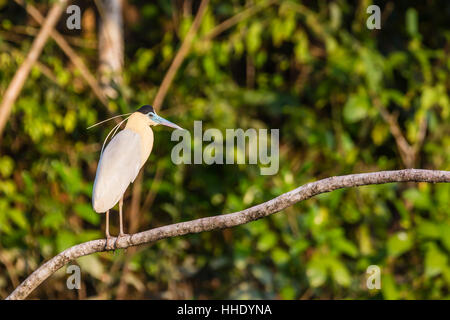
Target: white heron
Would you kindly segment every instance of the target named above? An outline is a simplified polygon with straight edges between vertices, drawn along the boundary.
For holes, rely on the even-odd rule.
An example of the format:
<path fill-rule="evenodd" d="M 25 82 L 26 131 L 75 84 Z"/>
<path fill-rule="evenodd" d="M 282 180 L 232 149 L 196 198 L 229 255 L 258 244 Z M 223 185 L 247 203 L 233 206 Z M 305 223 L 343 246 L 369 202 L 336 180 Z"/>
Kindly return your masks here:
<path fill-rule="evenodd" d="M 157 115 L 152 106 L 148 105 L 144 105 L 124 120 L 114 127 L 108 135 L 103 145 L 93 187 L 92 202 L 93 209 L 98 213 L 106 213 L 106 226 L 105 231 L 107 242 L 110 238 L 109 227 L 109 210 L 119 202 L 119 221 L 120 226 L 119 237 L 124 236 L 123 227 L 123 196 L 130 183 L 133 183 L 140 170 L 147 160 L 152 150 L 154 138 L 151 126 L 155 126 L 159 124 L 171 127 L 177 129 L 182 129 L 181 127 Z M 122 123 L 128 120 L 124 129 L 114 136 Z M 104 148 L 107 138 L 113 132 L 113 137 L 109 144 Z"/>

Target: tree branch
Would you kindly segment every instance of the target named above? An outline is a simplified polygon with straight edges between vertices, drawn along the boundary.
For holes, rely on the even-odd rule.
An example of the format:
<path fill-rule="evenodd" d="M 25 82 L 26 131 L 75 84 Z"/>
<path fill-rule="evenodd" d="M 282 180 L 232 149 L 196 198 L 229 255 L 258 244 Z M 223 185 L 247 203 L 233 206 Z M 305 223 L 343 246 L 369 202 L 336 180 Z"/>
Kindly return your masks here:
<path fill-rule="evenodd" d="M 410 168 L 414 167 L 415 159 L 416 154 L 414 149 L 408 142 L 404 136 L 397 121 L 397 117 L 389 113 L 387 109 L 383 106 L 379 98 L 372 94 L 372 101 L 374 105 L 379 111 L 382 117 L 389 127 L 390 131 L 393 136 L 398 148 L 400 156 L 405 167 Z"/>
<path fill-rule="evenodd" d="M 257 220 L 278 212 L 296 203 L 310 198 L 316 195 L 342 188 L 397 182 L 428 182 L 432 183 L 445 182 L 450 182 L 450 171 L 427 170 L 417 169 L 405 169 L 393 171 L 384 171 L 332 177 L 309 183 L 261 204 L 233 213 L 214 216 L 169 225 L 152 229 L 138 233 L 125 236 L 117 240 L 116 248 L 125 248 L 153 242 L 167 238 L 233 227 Z M 77 245 L 67 249 L 51 259 L 35 271 L 12 292 L 6 299 L 10 300 L 17 299 L 24 299 L 45 280 L 59 269 L 69 262 L 77 258 L 97 252 L 112 250 L 117 237 L 108 243 L 105 239 L 94 240 Z"/>

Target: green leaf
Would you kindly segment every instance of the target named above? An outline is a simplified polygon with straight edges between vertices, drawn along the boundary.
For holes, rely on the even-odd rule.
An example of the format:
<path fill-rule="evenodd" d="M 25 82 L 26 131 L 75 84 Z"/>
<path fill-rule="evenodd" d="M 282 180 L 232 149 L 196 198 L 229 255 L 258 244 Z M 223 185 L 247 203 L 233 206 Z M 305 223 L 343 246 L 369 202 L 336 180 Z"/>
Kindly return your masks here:
<path fill-rule="evenodd" d="M 88 255 L 77 259 L 78 264 L 79 263 L 81 269 L 81 273 L 86 272 L 92 276 L 100 280 L 104 278 L 105 272 L 103 265 L 99 259 L 98 256 L 92 255 Z"/>
<path fill-rule="evenodd" d="M 136 64 L 137 67 L 139 72 L 143 72 L 146 71 L 153 61 L 154 59 L 154 55 L 153 50 L 140 48 L 137 52 L 136 55 L 137 59 Z"/>
<path fill-rule="evenodd" d="M 286 300 L 291 300 L 295 298 L 296 294 L 296 290 L 291 286 L 285 286 L 281 289 L 280 293 L 281 297 Z"/>
<path fill-rule="evenodd" d="M 310 61 L 311 57 L 309 47 L 309 40 L 305 32 L 301 31 L 297 31 L 296 34 L 295 39 L 296 37 L 296 43 L 294 49 L 295 56 L 297 61 L 301 63 L 306 63 Z"/>
<path fill-rule="evenodd" d="M 58 251 L 60 252 L 76 244 L 77 240 L 76 236 L 72 233 L 68 231 L 64 231 L 59 232 L 56 239 L 57 247 Z"/>
<path fill-rule="evenodd" d="M 350 285 L 351 279 L 350 275 L 345 265 L 340 261 L 336 258 L 329 258 L 329 262 L 328 262 L 332 277 L 338 284 L 342 286 L 347 287 Z"/>
<path fill-rule="evenodd" d="M 357 94 L 355 95 L 351 95 L 347 101 L 344 107 L 343 114 L 345 120 L 351 123 L 359 121 L 363 119 L 367 116 L 369 107 L 369 102 L 366 96 L 361 94 Z"/>
<path fill-rule="evenodd" d="M 417 230 L 418 236 L 420 236 L 426 238 L 435 239 L 439 238 L 440 234 L 440 227 L 438 224 L 425 220 L 418 220 Z"/>
<path fill-rule="evenodd" d="M 406 12 L 406 27 L 407 31 L 410 36 L 416 36 L 418 33 L 418 15 L 417 11 L 413 8 L 409 8 Z"/>
<path fill-rule="evenodd" d="M 396 284 L 394 276 L 391 274 L 385 274 L 382 276 L 381 283 L 381 288 L 384 298 L 388 300 L 398 300 L 399 298 L 399 291 Z"/>
<path fill-rule="evenodd" d="M 433 206 L 432 202 L 428 193 L 419 191 L 418 189 L 407 189 L 403 194 L 405 199 L 406 199 L 412 202 L 416 208 L 424 210 L 430 210 Z"/>
<path fill-rule="evenodd" d="M 62 211 L 57 210 L 53 211 L 50 211 L 46 212 L 41 222 L 42 227 L 52 228 L 52 229 L 56 230 L 65 222 L 65 218 L 62 212 Z"/>
<path fill-rule="evenodd" d="M 84 203 L 80 203 L 75 205 L 74 209 L 78 216 L 79 216 L 86 221 L 94 225 L 99 225 L 101 219 L 100 214 L 96 213 L 92 208 L 91 205 Z"/>
<path fill-rule="evenodd" d="M 8 210 L 8 215 L 14 223 L 18 226 L 23 229 L 28 229 L 28 221 L 26 217 L 24 212 L 18 209 L 12 208 Z"/>
<path fill-rule="evenodd" d="M 423 109 L 428 109 L 433 106 L 433 105 L 439 101 L 440 93 L 433 87 L 429 86 L 425 86 L 422 90 L 421 101 L 421 105 Z"/>
<path fill-rule="evenodd" d="M 274 247 L 277 241 L 277 238 L 275 233 L 269 231 L 267 232 L 266 232 L 260 236 L 257 246 L 258 250 L 263 251 L 267 251 Z"/>
<path fill-rule="evenodd" d="M 54 160 L 52 162 L 52 166 L 58 174 L 62 181 L 64 185 L 65 190 L 71 195 L 75 195 L 82 190 L 83 184 L 79 168 L 70 167 L 60 161 Z"/>
<path fill-rule="evenodd" d="M 447 259 L 448 261 L 447 255 L 442 252 L 434 243 L 429 243 L 426 253 L 425 258 L 425 276 L 430 278 L 440 274 L 447 268 Z"/>
<path fill-rule="evenodd" d="M 13 159 L 7 156 L 4 156 L 0 157 L 0 173 L 3 178 L 8 178 L 12 173 L 14 169 L 14 163 Z"/>
<path fill-rule="evenodd" d="M 290 248 L 290 254 L 293 256 L 297 256 L 306 250 L 310 245 L 310 244 L 307 240 L 303 239 L 299 239 L 292 244 Z"/>
<path fill-rule="evenodd" d="M 247 41 L 247 48 L 249 52 L 250 53 L 254 53 L 260 48 L 261 44 L 261 34 L 263 30 L 262 25 L 260 22 L 255 22 L 257 23 L 252 23 L 248 31 L 246 39 Z"/>
<path fill-rule="evenodd" d="M 355 258 L 358 254 L 358 250 L 357 246 L 350 241 L 344 238 L 339 238 L 335 240 L 334 239 L 333 246 L 340 252 L 346 254 L 351 257 Z"/>
<path fill-rule="evenodd" d="M 79 242 L 85 242 L 90 241 L 95 239 L 104 238 L 104 234 L 99 230 L 84 230 L 79 234 L 77 235 Z"/>
<path fill-rule="evenodd" d="M 448 224 L 444 224 L 440 225 L 440 236 L 442 243 L 447 250 L 450 251 L 450 225 Z"/>
<path fill-rule="evenodd" d="M 402 232 L 398 232 L 389 238 L 387 243 L 387 247 L 389 256 L 393 257 L 397 257 L 408 251 L 412 248 L 413 244 L 413 238 L 411 234 L 412 233 Z"/>
<path fill-rule="evenodd" d="M 359 239 L 359 243 L 360 251 L 362 255 L 368 255 L 372 253 L 373 251 L 372 243 L 371 239 L 369 226 L 365 224 L 361 225 L 358 231 Z"/>
<path fill-rule="evenodd" d="M 28 194 L 34 194 L 35 190 L 34 183 L 32 178 L 29 172 L 26 171 L 22 171 L 22 176 L 25 186 L 25 193 Z"/>
<path fill-rule="evenodd" d="M 384 123 L 377 123 L 374 127 L 371 134 L 372 140 L 374 141 L 375 145 L 382 145 L 389 136 L 389 130 L 388 126 Z"/>
<path fill-rule="evenodd" d="M 306 272 L 309 282 L 312 287 L 318 287 L 324 284 L 326 280 L 327 276 L 327 271 L 326 264 L 321 260 L 319 255 L 315 254 L 307 264 Z"/>
<path fill-rule="evenodd" d="M 277 264 L 281 265 L 286 263 L 290 258 L 289 254 L 284 250 L 280 248 L 275 248 L 272 252 L 271 257 L 272 255 L 272 260 Z"/>

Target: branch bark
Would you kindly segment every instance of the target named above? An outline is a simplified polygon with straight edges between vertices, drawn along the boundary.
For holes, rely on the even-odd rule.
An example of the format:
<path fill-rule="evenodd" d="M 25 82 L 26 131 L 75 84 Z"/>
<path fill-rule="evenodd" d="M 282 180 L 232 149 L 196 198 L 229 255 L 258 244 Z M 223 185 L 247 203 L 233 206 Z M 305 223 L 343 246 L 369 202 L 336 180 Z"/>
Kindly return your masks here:
<path fill-rule="evenodd" d="M 233 227 L 257 220 L 278 212 L 296 203 L 310 198 L 316 195 L 342 188 L 397 182 L 427 182 L 431 183 L 450 182 L 450 171 L 427 170 L 417 169 L 406 169 L 393 171 L 384 171 L 332 177 L 309 183 L 261 204 L 237 212 L 197 219 L 156 228 L 123 237 L 117 240 L 116 247 L 122 249 L 152 242 L 167 238 Z M 104 239 L 94 240 L 77 245 L 67 249 L 48 261 L 35 271 L 12 292 L 7 298 L 9 300 L 24 299 L 45 280 L 63 266 L 74 259 L 97 252 L 113 250 L 115 238 L 109 243 Z"/>

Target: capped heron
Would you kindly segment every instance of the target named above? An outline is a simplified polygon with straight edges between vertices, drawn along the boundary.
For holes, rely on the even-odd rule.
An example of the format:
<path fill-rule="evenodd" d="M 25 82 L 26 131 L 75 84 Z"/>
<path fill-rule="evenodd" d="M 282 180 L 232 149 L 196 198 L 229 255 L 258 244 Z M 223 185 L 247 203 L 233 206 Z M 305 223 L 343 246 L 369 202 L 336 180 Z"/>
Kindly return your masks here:
<path fill-rule="evenodd" d="M 147 160 L 152 150 L 154 138 L 151 126 L 155 126 L 159 124 L 178 129 L 182 129 L 181 127 L 157 115 L 152 106 L 148 105 L 144 105 L 134 112 L 127 118 L 118 124 L 110 133 L 118 130 L 123 122 L 128 120 L 124 129 L 114 136 L 107 146 L 102 148 L 93 188 L 92 203 L 93 209 L 98 213 L 106 213 L 106 226 L 105 231 L 107 242 L 110 238 L 109 227 L 109 211 L 119 202 L 119 237 L 124 236 L 123 227 L 123 196 L 130 183 L 133 183 L 140 170 Z M 109 134 L 104 142 L 108 139 Z"/>

